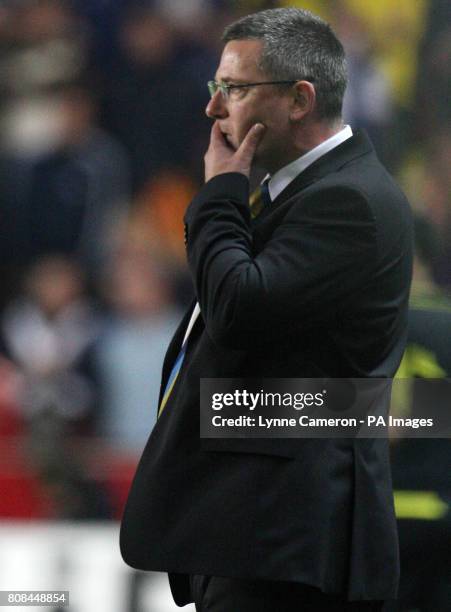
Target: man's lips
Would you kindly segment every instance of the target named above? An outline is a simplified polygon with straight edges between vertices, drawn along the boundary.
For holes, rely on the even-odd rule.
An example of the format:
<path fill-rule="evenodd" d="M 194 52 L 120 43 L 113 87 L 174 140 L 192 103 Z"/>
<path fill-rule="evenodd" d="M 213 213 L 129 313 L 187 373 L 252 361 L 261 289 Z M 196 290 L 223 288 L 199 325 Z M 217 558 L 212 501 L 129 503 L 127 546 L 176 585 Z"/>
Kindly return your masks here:
<path fill-rule="evenodd" d="M 222 132 L 223 136 L 226 141 L 228 145 L 229 146 L 235 150 L 236 148 L 234 145 L 230 135 L 228 133 L 224 132 Z"/>

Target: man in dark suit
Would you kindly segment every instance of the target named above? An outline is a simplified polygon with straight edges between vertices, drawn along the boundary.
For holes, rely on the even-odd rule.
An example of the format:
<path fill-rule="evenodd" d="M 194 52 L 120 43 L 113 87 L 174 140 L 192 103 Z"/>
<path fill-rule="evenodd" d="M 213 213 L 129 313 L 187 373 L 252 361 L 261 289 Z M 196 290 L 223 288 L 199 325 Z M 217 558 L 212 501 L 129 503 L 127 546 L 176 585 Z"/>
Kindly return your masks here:
<path fill-rule="evenodd" d="M 342 124 L 341 107 L 346 83 L 345 52 L 328 25 L 308 12 L 295 9 L 272 9 L 246 17 L 226 28 L 223 55 L 210 91 L 212 97 L 205 112 L 214 122 L 205 162 L 206 182 L 187 210 L 185 221 L 188 259 L 197 299 L 183 319 L 169 347 L 163 368 L 159 418 L 141 459 L 124 514 L 120 545 L 125 561 L 136 568 L 169 572 L 174 597 L 179 606 L 194 600 L 198 610 L 221 612 L 308 610 L 379 610 L 384 599 L 395 597 L 398 577 L 398 551 L 386 439 L 201 439 L 199 435 L 199 384 L 201 378 L 294 377 L 393 377 L 405 346 L 407 305 L 411 271 L 411 222 L 407 201 L 379 161 L 367 137 Z M 249 207 L 249 175 L 254 164 L 267 170 L 262 211 Z"/>

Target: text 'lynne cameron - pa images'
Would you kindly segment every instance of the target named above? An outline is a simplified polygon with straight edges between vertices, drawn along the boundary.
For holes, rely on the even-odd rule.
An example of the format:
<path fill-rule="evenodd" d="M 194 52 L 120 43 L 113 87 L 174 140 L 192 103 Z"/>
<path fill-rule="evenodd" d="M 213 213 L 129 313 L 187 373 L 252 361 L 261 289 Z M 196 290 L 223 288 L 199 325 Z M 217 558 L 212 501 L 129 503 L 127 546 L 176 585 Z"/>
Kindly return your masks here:
<path fill-rule="evenodd" d="M 382 437 L 437 438 L 451 437 L 451 381 L 447 379 L 398 379 L 360 378 L 330 379 L 326 378 L 306 379 L 295 378 L 209 379 L 205 378 L 200 381 L 200 438 L 378 438 Z"/>

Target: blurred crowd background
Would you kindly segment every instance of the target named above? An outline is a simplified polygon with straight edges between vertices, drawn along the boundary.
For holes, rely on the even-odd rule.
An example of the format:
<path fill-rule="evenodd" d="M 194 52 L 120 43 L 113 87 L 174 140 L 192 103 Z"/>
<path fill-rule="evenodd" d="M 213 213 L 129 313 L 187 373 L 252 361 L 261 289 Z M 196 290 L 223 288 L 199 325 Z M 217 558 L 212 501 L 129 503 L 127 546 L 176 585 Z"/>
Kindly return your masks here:
<path fill-rule="evenodd" d="M 58 520 L 119 519 L 135 465 L 155 420 L 162 360 L 168 342 L 192 291 L 185 263 L 182 217 L 186 206 L 203 181 L 203 158 L 211 128 L 203 110 L 208 101 L 207 81 L 214 75 L 221 50 L 220 35 L 226 23 L 255 10 L 287 5 L 310 9 L 329 20 L 348 51 L 349 86 L 345 102 L 345 122 L 367 130 L 381 158 L 409 196 L 416 218 L 416 257 L 408 348 L 401 370 L 401 376 L 446 379 L 451 373 L 451 5 L 449 0 L 308 0 L 300 1 L 164 0 L 0 0 L 0 518 Z M 444 505 L 436 518 L 422 516 L 413 502 L 399 519 L 421 526 L 441 524 L 434 541 L 450 546 L 451 456 L 449 441 L 431 441 L 430 447 L 397 444 L 394 454 L 394 487 L 418 491 L 433 489 Z M 451 598 L 451 580 L 441 577 L 441 598 Z M 413 572 L 422 572 L 418 557 Z"/>

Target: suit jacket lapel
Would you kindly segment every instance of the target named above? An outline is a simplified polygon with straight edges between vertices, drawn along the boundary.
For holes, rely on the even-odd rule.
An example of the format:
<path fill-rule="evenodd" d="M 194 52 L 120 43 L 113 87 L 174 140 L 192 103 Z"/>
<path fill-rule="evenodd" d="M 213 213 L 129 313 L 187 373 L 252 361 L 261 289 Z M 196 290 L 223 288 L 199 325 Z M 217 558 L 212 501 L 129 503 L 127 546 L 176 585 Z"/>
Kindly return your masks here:
<path fill-rule="evenodd" d="M 272 210 L 295 194 L 303 190 L 316 181 L 329 174 L 336 171 L 344 165 L 354 159 L 362 155 L 374 152 L 374 148 L 365 131 L 357 130 L 354 135 L 321 157 L 303 171 L 276 197 L 271 206 L 265 209 L 257 219 L 258 223 L 269 214 Z"/>

